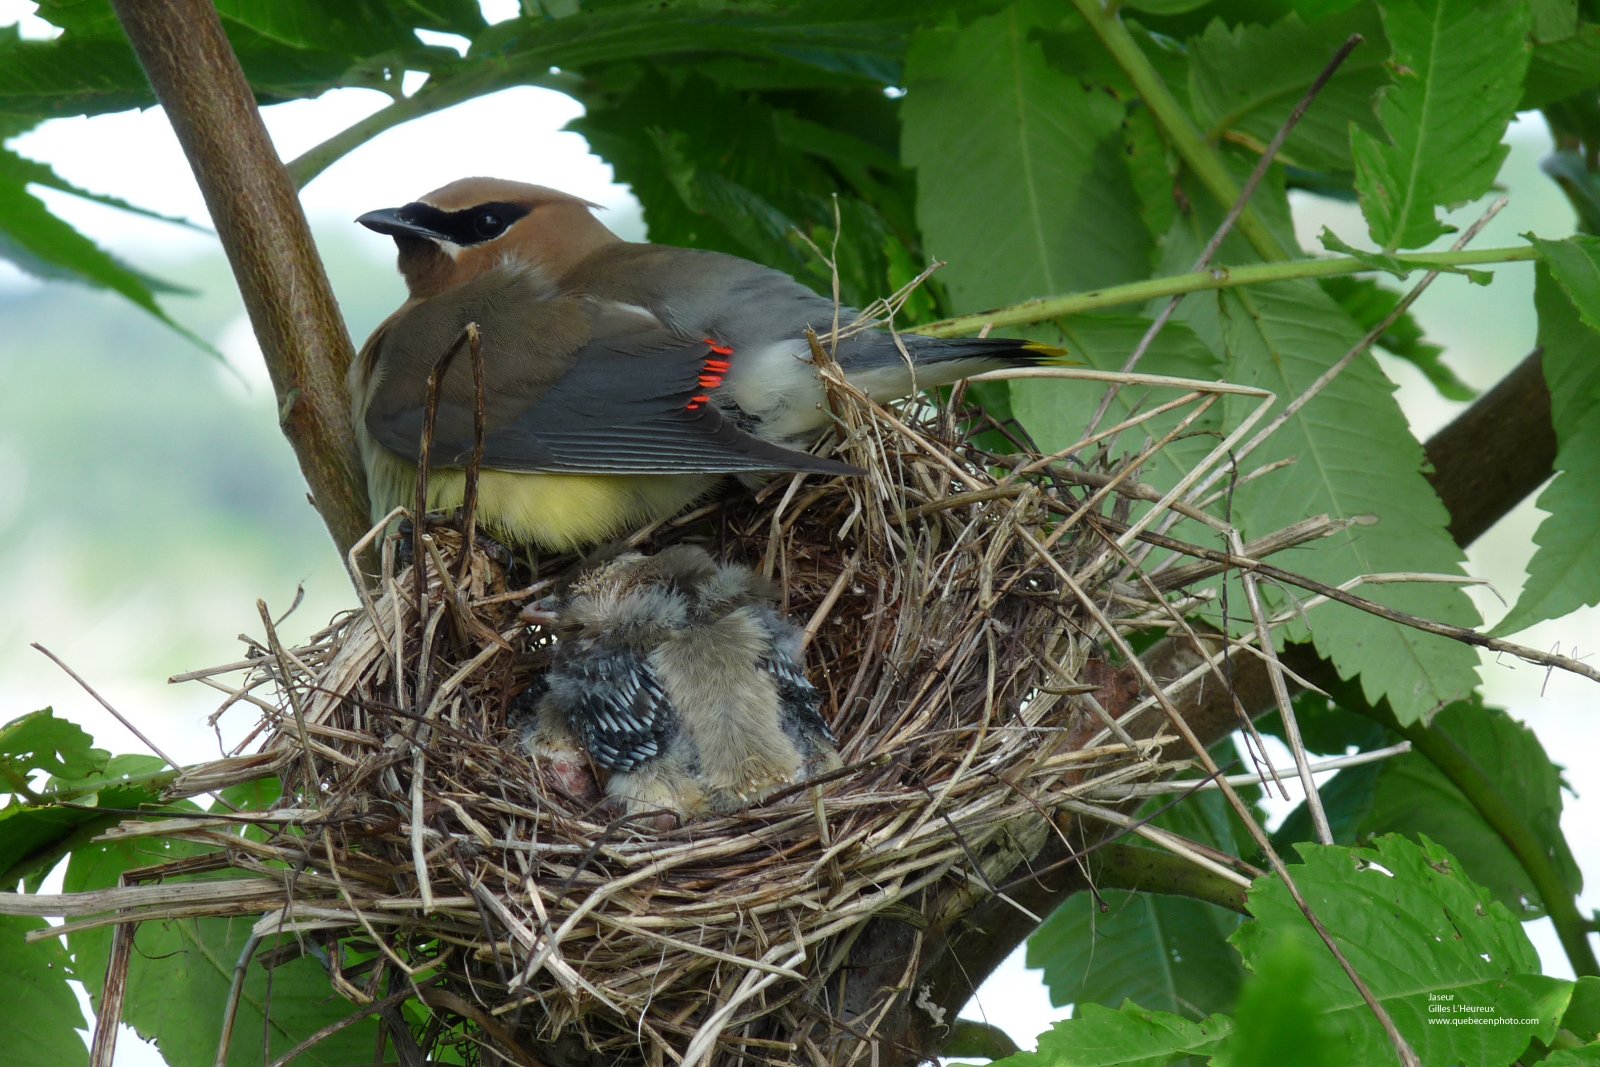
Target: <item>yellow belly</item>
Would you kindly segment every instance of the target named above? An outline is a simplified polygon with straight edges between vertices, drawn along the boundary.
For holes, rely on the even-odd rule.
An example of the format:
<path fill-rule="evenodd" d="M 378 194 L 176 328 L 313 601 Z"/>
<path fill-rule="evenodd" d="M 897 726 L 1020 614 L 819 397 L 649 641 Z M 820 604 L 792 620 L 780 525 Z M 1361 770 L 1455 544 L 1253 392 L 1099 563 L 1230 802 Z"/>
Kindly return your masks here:
<path fill-rule="evenodd" d="M 681 511 L 710 489 L 717 479 L 708 475 L 612 475 L 523 473 L 483 470 L 479 480 L 478 521 L 495 537 L 512 546 L 530 546 L 566 552 L 600 543 Z M 414 508 L 416 466 L 378 447 L 365 454 L 374 520 L 397 507 Z M 428 472 L 428 511 L 447 511 L 462 506 L 466 474 L 461 469 L 435 469 Z"/>

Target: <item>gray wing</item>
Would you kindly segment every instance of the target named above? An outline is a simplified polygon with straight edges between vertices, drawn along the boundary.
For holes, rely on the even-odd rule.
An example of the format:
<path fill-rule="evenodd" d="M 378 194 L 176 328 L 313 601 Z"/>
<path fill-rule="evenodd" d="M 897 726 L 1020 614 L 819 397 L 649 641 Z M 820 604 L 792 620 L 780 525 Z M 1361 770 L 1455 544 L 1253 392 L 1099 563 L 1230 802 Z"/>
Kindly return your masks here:
<path fill-rule="evenodd" d="M 663 754 L 679 726 L 679 715 L 645 656 L 632 650 L 620 648 L 588 648 L 560 663 L 548 674 L 549 696 L 567 717 L 568 724 L 597 764 L 614 771 L 630 771 Z"/>
<path fill-rule="evenodd" d="M 806 676 L 799 655 L 801 631 L 775 610 L 763 609 L 761 619 L 771 638 L 767 653 L 758 663 L 759 668 L 772 677 L 777 689 L 784 729 L 799 741 L 811 742 L 806 733 L 821 737 L 830 746 L 835 746 L 837 742 L 829 726 L 820 714 L 821 695 Z M 806 753 L 808 745 L 802 744 L 801 751 Z"/>
<path fill-rule="evenodd" d="M 365 412 L 366 429 L 377 442 L 405 458 L 420 451 L 428 373 L 469 321 L 480 323 L 486 384 L 485 467 L 503 471 L 612 474 L 757 473 L 800 471 L 828 474 L 858 473 L 854 467 L 775 444 L 743 429 L 720 408 L 713 395 L 730 361 L 739 358 L 714 340 L 676 334 L 637 309 L 624 311 L 591 301 L 540 298 L 538 292 L 484 294 L 472 285 L 427 300 L 387 328 L 378 357 L 386 372 Z M 441 466 L 465 466 L 474 445 L 471 357 L 458 353 L 441 388 L 431 463 Z"/>

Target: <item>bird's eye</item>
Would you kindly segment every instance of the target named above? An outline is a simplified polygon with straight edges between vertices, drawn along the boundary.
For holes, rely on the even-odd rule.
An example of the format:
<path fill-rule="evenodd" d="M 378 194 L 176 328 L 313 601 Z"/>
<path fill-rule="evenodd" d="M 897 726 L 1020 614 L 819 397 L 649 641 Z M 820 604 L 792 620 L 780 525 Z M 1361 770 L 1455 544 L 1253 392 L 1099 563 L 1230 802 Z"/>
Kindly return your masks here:
<path fill-rule="evenodd" d="M 476 234 L 483 239 L 490 239 L 499 236 L 507 228 L 507 223 L 499 211 L 491 210 L 485 210 L 476 214 L 473 218 L 473 227 Z"/>

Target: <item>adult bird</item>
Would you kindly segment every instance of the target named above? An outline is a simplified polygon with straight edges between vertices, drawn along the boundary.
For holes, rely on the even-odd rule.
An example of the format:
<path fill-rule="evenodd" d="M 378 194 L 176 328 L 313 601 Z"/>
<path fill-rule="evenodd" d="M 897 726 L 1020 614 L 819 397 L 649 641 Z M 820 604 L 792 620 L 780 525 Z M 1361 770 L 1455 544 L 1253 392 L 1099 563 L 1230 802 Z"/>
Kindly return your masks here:
<path fill-rule="evenodd" d="M 829 420 L 806 329 L 822 334 L 853 316 L 781 272 L 731 255 L 621 240 L 593 216 L 594 203 L 549 188 L 476 176 L 454 182 L 402 207 L 368 212 L 356 221 L 395 240 L 410 298 L 370 337 L 350 370 L 350 393 L 375 518 L 413 502 L 428 374 L 470 322 L 479 325 L 487 398 L 478 516 L 488 529 L 509 544 L 567 551 L 595 544 L 686 508 L 725 476 L 807 472 L 831 475 L 858 473 L 854 467 L 803 451 Z M 835 356 L 845 376 L 875 399 L 892 399 L 993 368 L 1054 362 L 1060 350 L 1016 339 L 946 340 L 867 329 L 839 341 Z M 459 507 L 474 441 L 475 394 L 469 359 L 457 358 L 441 385 L 429 467 L 429 510 Z"/>

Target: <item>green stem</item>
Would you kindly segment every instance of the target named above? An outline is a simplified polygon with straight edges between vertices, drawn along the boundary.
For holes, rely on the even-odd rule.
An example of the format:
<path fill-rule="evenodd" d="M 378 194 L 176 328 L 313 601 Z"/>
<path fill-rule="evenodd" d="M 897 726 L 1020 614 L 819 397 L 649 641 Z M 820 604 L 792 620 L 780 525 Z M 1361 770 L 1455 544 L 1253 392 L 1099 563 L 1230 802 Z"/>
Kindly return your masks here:
<path fill-rule="evenodd" d="M 1588 939 L 1589 926 L 1550 857 L 1539 846 L 1537 832 L 1508 803 L 1474 759 L 1444 732 L 1417 724 L 1402 726 L 1392 715 L 1376 714 L 1387 727 L 1403 736 L 1456 786 L 1516 857 L 1540 897 L 1577 976 L 1600 976 L 1600 964 Z"/>
<path fill-rule="evenodd" d="M 39 794 L 33 798 L 33 804 L 40 806 L 71 802 L 87 796 L 98 794 L 109 788 L 128 789 L 145 789 L 157 794 L 175 781 L 182 770 L 169 767 L 143 774 L 109 779 L 96 779 Z"/>
<path fill-rule="evenodd" d="M 1080 313 L 1198 291 L 1215 290 L 1279 281 L 1348 275 L 1372 269 L 1371 264 L 1355 257 L 1336 256 L 1246 265 L 1152 279 L 1086 292 L 1033 300 L 988 312 L 943 320 L 917 329 L 917 333 L 942 337 L 967 336 L 986 327 L 1005 329 L 1048 321 Z M 1509 263 L 1537 259 L 1537 248 L 1529 245 L 1490 249 L 1399 254 L 1392 258 L 1418 269 Z"/>
<path fill-rule="evenodd" d="M 464 73 L 432 78 L 409 97 L 402 97 L 308 150 L 286 165 L 296 188 L 302 189 L 335 162 L 383 132 L 409 121 L 443 110 L 478 96 L 519 85 L 539 86 L 561 90 L 570 88 L 573 79 L 571 75 L 551 74 L 532 78 L 506 71 L 501 64 L 486 62 Z"/>
<path fill-rule="evenodd" d="M 1229 208 L 1239 199 L 1241 187 L 1145 56 L 1112 7 L 1102 6 L 1100 0 L 1073 0 L 1074 5 L 1132 83 L 1136 91 L 1165 131 L 1179 155 L 1224 209 Z M 1238 219 L 1237 228 L 1265 260 L 1287 260 L 1292 253 L 1274 236 L 1253 207 L 1247 207 Z"/>
<path fill-rule="evenodd" d="M 1225 909 L 1246 914 L 1246 891 L 1232 881 L 1196 865 L 1187 859 L 1162 850 L 1115 843 L 1097 848 L 1090 857 L 1090 880 L 1097 889 L 1114 889 L 1175 895 L 1210 903 Z"/>

